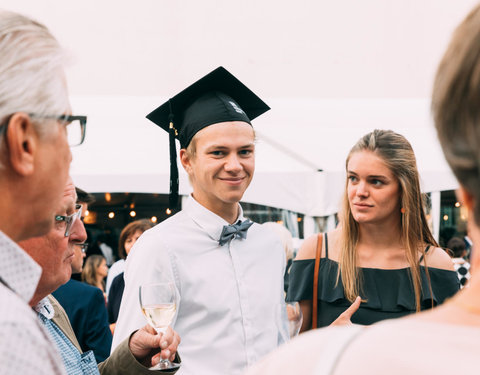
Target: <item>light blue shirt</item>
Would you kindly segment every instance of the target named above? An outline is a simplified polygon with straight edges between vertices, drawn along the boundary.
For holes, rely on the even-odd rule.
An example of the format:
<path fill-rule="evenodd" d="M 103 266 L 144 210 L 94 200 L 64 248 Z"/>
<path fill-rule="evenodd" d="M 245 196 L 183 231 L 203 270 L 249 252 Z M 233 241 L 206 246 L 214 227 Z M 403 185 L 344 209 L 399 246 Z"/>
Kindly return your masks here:
<path fill-rule="evenodd" d="M 67 374 L 73 375 L 77 375 L 81 374 L 86 375 L 99 375 L 98 367 L 92 350 L 82 354 L 79 351 L 56 324 L 51 320 L 54 315 L 54 309 L 47 297 L 46 297 L 40 301 L 35 308 L 41 321 L 50 335 L 51 338 L 55 343 L 61 355 Z"/>
<path fill-rule="evenodd" d="M 228 224 L 225 220 L 208 210 L 190 197 L 182 211 L 143 234 L 134 245 L 126 261 L 125 288 L 112 346 L 112 350 L 135 330 L 147 324 L 140 310 L 138 294 L 139 286 L 148 283 L 160 282 L 169 277 L 175 282 L 180 299 L 174 328 L 181 337 L 181 347 L 182 365 L 177 374 L 182 375 L 188 374 L 235 375 L 240 374 L 249 366 L 279 345 L 279 325 L 276 321 L 278 305 L 283 302 L 283 278 L 285 266 L 285 254 L 280 241 L 271 230 L 255 223 L 249 228 L 246 239 L 236 238 L 221 247 L 218 242 L 223 226 Z M 240 206 L 238 220 L 245 220 Z"/>

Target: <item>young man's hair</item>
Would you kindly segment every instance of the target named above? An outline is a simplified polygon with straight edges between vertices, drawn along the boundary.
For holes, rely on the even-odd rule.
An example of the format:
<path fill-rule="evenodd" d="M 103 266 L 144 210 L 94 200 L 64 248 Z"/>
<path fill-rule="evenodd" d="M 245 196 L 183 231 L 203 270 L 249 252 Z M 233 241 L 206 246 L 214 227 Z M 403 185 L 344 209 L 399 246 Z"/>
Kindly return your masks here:
<path fill-rule="evenodd" d="M 464 256 L 466 251 L 466 245 L 463 239 L 455 236 L 449 240 L 447 244 L 447 248 L 452 252 L 454 258 L 459 258 Z"/>

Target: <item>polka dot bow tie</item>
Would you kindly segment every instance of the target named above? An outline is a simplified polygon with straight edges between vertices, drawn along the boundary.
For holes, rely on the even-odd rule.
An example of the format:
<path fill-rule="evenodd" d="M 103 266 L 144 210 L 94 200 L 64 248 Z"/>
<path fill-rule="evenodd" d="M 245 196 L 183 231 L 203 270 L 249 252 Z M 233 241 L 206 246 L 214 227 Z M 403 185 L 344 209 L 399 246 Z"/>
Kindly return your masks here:
<path fill-rule="evenodd" d="M 223 229 L 219 241 L 220 246 L 222 246 L 231 240 L 238 237 L 245 239 L 247 235 L 247 231 L 253 222 L 248 219 L 242 222 L 239 220 L 237 223 L 223 226 Z"/>

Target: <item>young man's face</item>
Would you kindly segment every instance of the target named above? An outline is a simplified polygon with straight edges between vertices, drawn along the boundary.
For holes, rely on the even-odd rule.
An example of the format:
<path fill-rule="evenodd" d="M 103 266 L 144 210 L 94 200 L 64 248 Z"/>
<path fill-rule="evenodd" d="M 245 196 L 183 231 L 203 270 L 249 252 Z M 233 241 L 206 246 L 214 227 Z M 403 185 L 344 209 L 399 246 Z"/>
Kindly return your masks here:
<path fill-rule="evenodd" d="M 194 138 L 196 149 L 195 155 L 189 157 L 185 151 L 181 150 L 181 161 L 189 176 L 193 187 L 193 196 L 201 204 L 210 210 L 218 214 L 238 203 L 249 185 L 253 176 L 255 165 L 254 153 L 255 149 L 253 128 L 248 123 L 235 121 L 237 122 L 224 122 L 208 126 L 197 133 Z"/>

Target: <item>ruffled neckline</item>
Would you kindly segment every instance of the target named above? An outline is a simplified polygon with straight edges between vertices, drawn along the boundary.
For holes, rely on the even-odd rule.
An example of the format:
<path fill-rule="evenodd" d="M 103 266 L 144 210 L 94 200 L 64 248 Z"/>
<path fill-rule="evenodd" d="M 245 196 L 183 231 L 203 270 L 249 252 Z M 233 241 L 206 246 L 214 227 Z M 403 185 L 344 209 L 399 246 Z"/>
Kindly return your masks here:
<path fill-rule="evenodd" d="M 409 268 L 394 269 L 360 268 L 363 279 L 363 288 L 360 294 L 362 298 L 367 300 L 361 307 L 388 312 L 397 312 L 407 310 L 412 311 L 416 310 L 413 284 Z M 429 308 L 433 305 L 438 305 L 458 290 L 458 279 L 456 272 L 435 268 L 428 268 L 431 281 L 431 289 L 429 286 L 427 274 L 424 266 L 421 266 L 421 282 L 422 288 L 421 309 Z M 333 304 L 349 304 L 345 297 L 340 275 L 338 283 L 336 283 L 337 277 L 338 263 L 328 258 L 322 258 L 320 263 L 319 278 L 319 288 L 318 299 Z M 314 263 L 314 259 L 294 261 L 300 266 L 297 262 Z M 309 265 L 311 273 L 314 269 Z"/>

